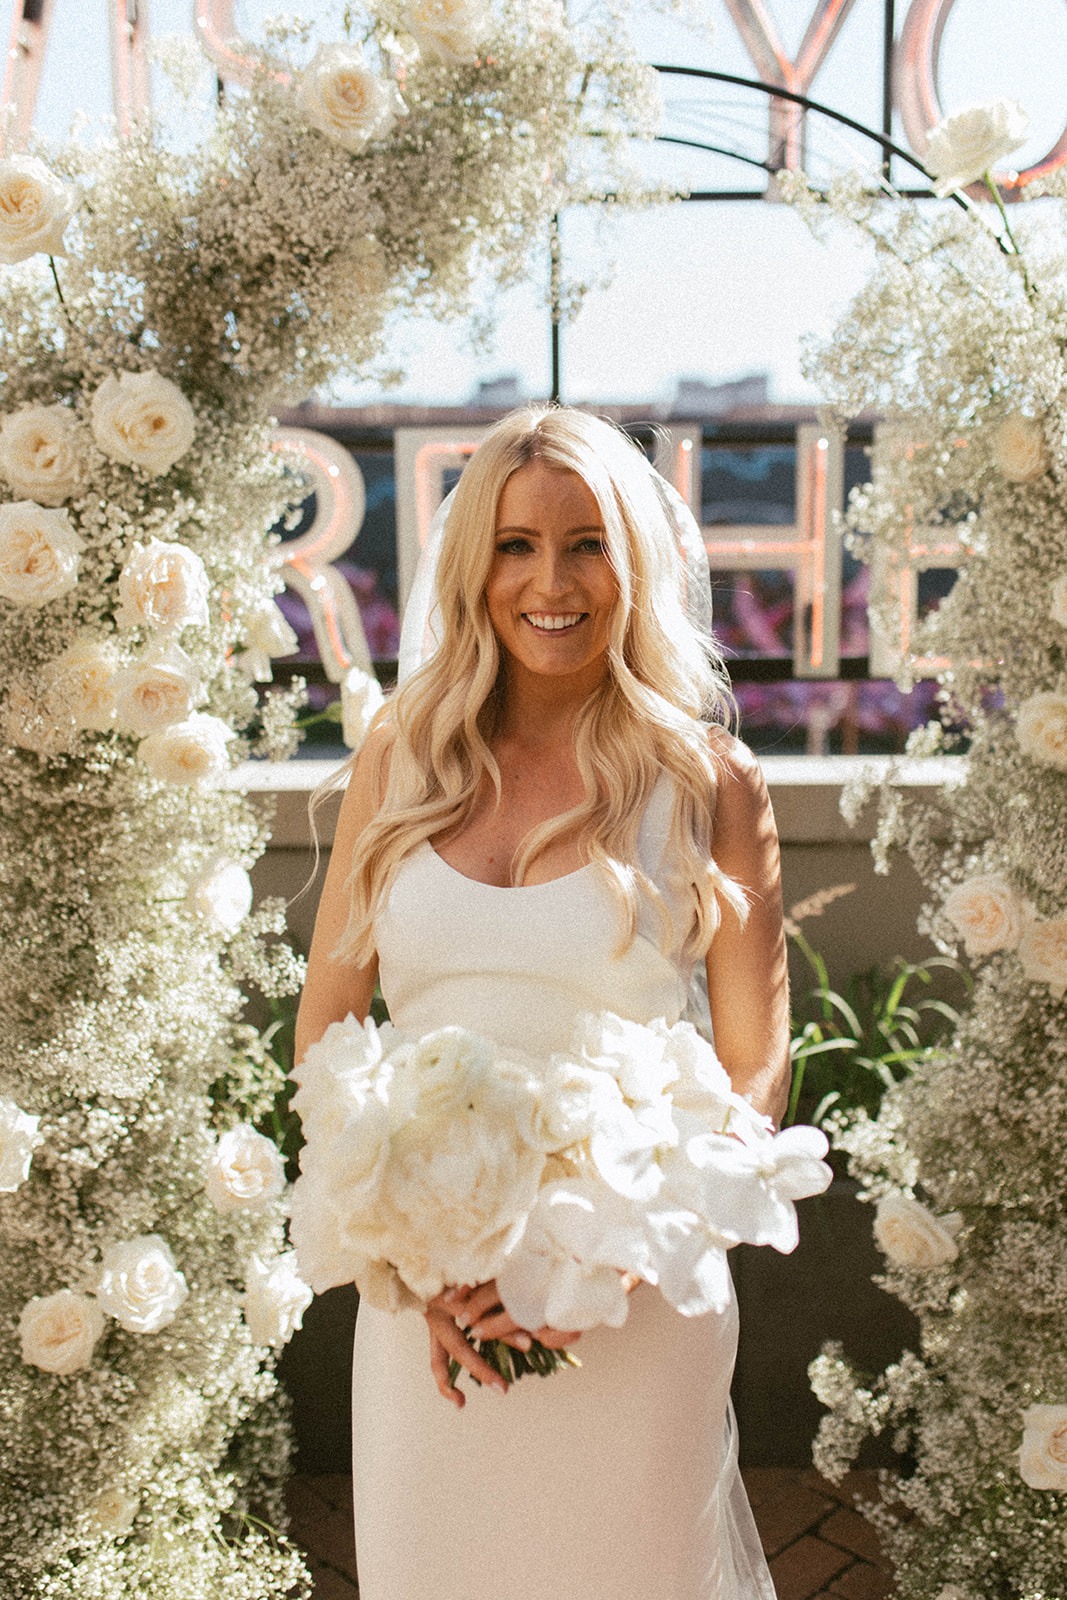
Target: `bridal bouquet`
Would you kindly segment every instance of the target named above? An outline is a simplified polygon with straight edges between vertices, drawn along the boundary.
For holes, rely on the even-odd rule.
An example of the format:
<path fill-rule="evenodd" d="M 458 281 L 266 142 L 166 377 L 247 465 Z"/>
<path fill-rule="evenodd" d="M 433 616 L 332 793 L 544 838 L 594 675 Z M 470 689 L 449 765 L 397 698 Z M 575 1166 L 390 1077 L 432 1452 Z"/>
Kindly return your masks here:
<path fill-rule="evenodd" d="M 316 1292 L 353 1280 L 370 1304 L 392 1310 L 421 1305 L 448 1286 L 497 1281 L 502 1304 L 520 1327 L 581 1330 L 625 1322 L 629 1303 L 622 1275 L 631 1272 L 654 1286 L 684 1316 L 724 1309 L 729 1300 L 728 1248 L 742 1242 L 792 1251 L 798 1238 L 794 1201 L 822 1191 L 830 1181 L 825 1136 L 813 1127 L 794 1127 L 778 1134 L 735 1092 L 713 1049 L 689 1023 L 642 1025 L 605 1013 L 580 1018 L 569 1050 L 538 1059 L 458 1027 L 446 1027 L 419 1038 L 352 1018 L 331 1025 L 294 1073 L 299 1086 L 292 1103 L 301 1116 L 306 1141 L 292 1198 L 291 1234 L 303 1277 Z"/>

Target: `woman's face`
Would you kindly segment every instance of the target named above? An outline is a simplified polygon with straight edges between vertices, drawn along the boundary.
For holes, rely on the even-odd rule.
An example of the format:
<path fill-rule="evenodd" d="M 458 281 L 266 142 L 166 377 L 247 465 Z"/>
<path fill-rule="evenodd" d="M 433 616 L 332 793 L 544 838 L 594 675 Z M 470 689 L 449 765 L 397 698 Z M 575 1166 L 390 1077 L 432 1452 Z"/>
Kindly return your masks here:
<path fill-rule="evenodd" d="M 606 552 L 601 511 L 591 490 L 576 472 L 552 467 L 537 459 L 516 470 L 506 481 L 498 503 L 494 555 L 486 587 L 486 601 L 490 619 L 513 680 L 516 673 L 571 680 L 572 685 L 590 691 L 606 675 L 610 620 L 617 602 L 618 586 Z"/>

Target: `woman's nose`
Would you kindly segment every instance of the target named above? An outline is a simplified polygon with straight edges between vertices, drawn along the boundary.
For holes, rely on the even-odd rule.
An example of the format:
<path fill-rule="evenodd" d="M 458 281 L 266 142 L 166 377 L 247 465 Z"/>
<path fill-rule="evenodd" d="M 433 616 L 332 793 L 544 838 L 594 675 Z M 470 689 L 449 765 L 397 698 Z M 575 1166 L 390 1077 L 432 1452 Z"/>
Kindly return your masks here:
<path fill-rule="evenodd" d="M 537 568 L 537 582 L 539 590 L 548 598 L 564 593 L 570 584 L 566 568 L 566 561 L 563 553 L 546 547 L 541 550 Z"/>

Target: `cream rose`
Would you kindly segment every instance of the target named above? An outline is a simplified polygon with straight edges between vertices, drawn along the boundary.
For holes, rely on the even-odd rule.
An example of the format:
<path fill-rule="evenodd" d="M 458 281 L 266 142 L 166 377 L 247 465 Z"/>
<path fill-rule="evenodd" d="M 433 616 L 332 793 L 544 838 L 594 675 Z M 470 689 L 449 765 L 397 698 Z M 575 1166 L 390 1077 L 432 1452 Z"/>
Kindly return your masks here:
<path fill-rule="evenodd" d="M 85 637 L 78 639 L 45 668 L 44 676 L 49 702 L 64 710 L 80 730 L 108 731 L 115 723 L 115 681 L 118 668 L 118 655 L 108 642 Z"/>
<path fill-rule="evenodd" d="M 1028 119 L 1019 102 L 998 98 L 991 101 L 965 107 L 945 118 L 929 133 L 924 163 L 936 181 L 933 186 L 936 194 L 944 196 L 982 177 L 994 167 L 999 160 L 1019 147 L 1025 140 L 1028 128 Z"/>
<path fill-rule="evenodd" d="M 94 394 L 91 405 L 91 426 L 97 444 L 109 458 L 125 464 L 142 468 L 151 476 L 164 475 L 193 445 L 196 428 L 193 408 L 178 386 L 155 371 L 108 375 Z"/>
<path fill-rule="evenodd" d="M 1050 614 L 1053 620 L 1063 627 L 1067 628 L 1067 571 L 1054 580 L 1051 590 Z"/>
<path fill-rule="evenodd" d="M 21 607 L 32 608 L 40 607 L 69 591 L 77 583 L 79 556 L 85 546 L 65 511 L 43 508 L 30 500 L 0 505 L 0 595 Z"/>
<path fill-rule="evenodd" d="M 219 1139 L 207 1165 L 204 1186 L 209 1199 L 220 1214 L 236 1212 L 262 1212 L 281 1196 L 286 1186 L 284 1162 L 276 1144 L 243 1122 L 226 1131 Z"/>
<path fill-rule="evenodd" d="M 968 879 L 951 890 L 943 903 L 943 913 L 962 938 L 968 955 L 975 957 L 1006 949 L 1014 949 L 1021 939 L 1026 921 L 1026 904 L 1014 888 L 1004 879 L 996 875 L 985 875 Z"/>
<path fill-rule="evenodd" d="M 45 1297 L 35 1297 L 24 1306 L 19 1321 L 22 1360 L 43 1370 L 65 1376 L 90 1366 L 96 1344 L 104 1330 L 104 1315 L 97 1301 L 89 1296 L 64 1289 Z"/>
<path fill-rule="evenodd" d="M 1016 736 L 1023 753 L 1037 763 L 1067 771 L 1067 695 L 1053 691 L 1044 691 L 1035 694 L 1020 705 L 1016 720 Z"/>
<path fill-rule="evenodd" d="M 115 679 L 115 705 L 118 721 L 124 729 L 140 737 L 144 737 L 188 718 L 203 692 L 194 664 L 176 642 L 170 641 L 119 672 Z"/>
<path fill-rule="evenodd" d="M 300 75 L 297 90 L 298 104 L 310 124 L 348 150 L 358 151 L 372 140 L 385 137 L 405 108 L 395 83 L 378 76 L 365 65 L 361 50 L 349 44 L 320 45 L 313 59 Z"/>
<path fill-rule="evenodd" d="M 29 405 L 0 418 L 0 471 L 19 497 L 47 507 L 57 507 L 77 493 L 85 480 L 86 466 L 79 447 L 77 423 L 71 410 L 59 403 L 49 406 Z"/>
<path fill-rule="evenodd" d="M 184 1276 L 177 1268 L 169 1245 L 158 1235 L 153 1234 L 115 1243 L 105 1248 L 96 1289 L 97 1299 L 102 1310 L 117 1320 L 129 1332 L 146 1334 L 158 1331 L 172 1322 L 189 1293 Z"/>
<path fill-rule="evenodd" d="M 477 59 L 480 47 L 484 44 L 491 26 L 491 12 L 484 0 L 416 0 L 405 9 L 404 18 L 406 26 L 422 49 L 450 64 L 471 63 Z"/>
<path fill-rule="evenodd" d="M 188 887 L 187 900 L 191 907 L 223 933 L 233 934 L 246 917 L 252 906 L 253 894 L 251 880 L 247 871 L 238 862 L 220 859 L 207 866 Z"/>
<path fill-rule="evenodd" d="M 302 1317 L 313 1298 L 313 1292 L 299 1275 L 295 1252 L 289 1251 L 265 1262 L 257 1255 L 253 1255 L 248 1265 L 242 1302 L 243 1314 L 253 1342 L 258 1345 L 278 1349 L 284 1346 L 302 1324 Z"/>
<path fill-rule="evenodd" d="M 993 459 L 1002 476 L 1012 483 L 1026 484 L 1036 481 L 1048 471 L 1050 462 L 1045 442 L 1044 426 L 1039 419 L 1019 414 L 1011 414 L 1003 419 L 996 429 L 993 441 Z"/>
<path fill-rule="evenodd" d="M 194 713 L 188 719 L 168 726 L 143 738 L 136 754 L 156 779 L 176 784 L 208 787 L 219 782 L 230 769 L 226 746 L 234 734 L 221 719 L 205 713 Z"/>
<path fill-rule="evenodd" d="M 255 682 L 270 682 L 272 678 L 271 658 L 290 654 L 298 648 L 299 640 L 277 603 L 271 600 L 256 609 L 249 618 L 245 631 L 245 648 L 236 658 L 238 666 Z"/>
<path fill-rule="evenodd" d="M 1020 1476 L 1030 1488 L 1067 1492 L 1067 1405 L 1040 1404 L 1029 1407 L 1023 1414 L 1024 1435 L 1020 1451 Z"/>
<path fill-rule="evenodd" d="M 938 1217 L 914 1198 L 898 1193 L 885 1196 L 877 1203 L 873 1232 L 877 1243 L 893 1264 L 918 1270 L 925 1270 L 948 1264 L 958 1257 L 957 1236 L 962 1226 L 962 1218 L 954 1213 Z"/>
<path fill-rule="evenodd" d="M 90 1509 L 94 1525 L 102 1533 L 119 1538 L 131 1530 L 141 1503 L 138 1499 L 118 1487 L 103 1489 L 91 1501 Z"/>
<path fill-rule="evenodd" d="M 1054 999 L 1061 1000 L 1067 992 L 1067 918 L 1032 922 L 1021 939 L 1018 952 L 1025 976 L 1032 982 L 1046 982 Z"/>
<path fill-rule="evenodd" d="M 38 253 L 63 254 L 63 234 L 74 208 L 75 194 L 39 160 L 32 157 L 20 156 L 12 159 L 0 161 L 0 263 L 10 265 L 25 260 Z"/>
<path fill-rule="evenodd" d="M 25 1112 L 9 1097 L 0 1097 L 0 1193 L 13 1193 L 28 1178 L 34 1150 L 42 1141 L 38 1132 L 40 1117 Z"/>
<path fill-rule="evenodd" d="M 152 538 L 147 546 L 135 544 L 119 575 L 119 606 L 115 617 L 120 626 L 175 630 L 190 626 L 207 626 L 210 620 L 208 605 L 209 588 L 206 570 L 200 556 L 181 543 L 162 541 Z"/>
<path fill-rule="evenodd" d="M 359 668 L 351 668 L 341 682 L 342 734 L 345 745 L 352 750 L 358 750 L 363 743 L 374 717 L 384 703 L 384 695 L 377 678 Z"/>

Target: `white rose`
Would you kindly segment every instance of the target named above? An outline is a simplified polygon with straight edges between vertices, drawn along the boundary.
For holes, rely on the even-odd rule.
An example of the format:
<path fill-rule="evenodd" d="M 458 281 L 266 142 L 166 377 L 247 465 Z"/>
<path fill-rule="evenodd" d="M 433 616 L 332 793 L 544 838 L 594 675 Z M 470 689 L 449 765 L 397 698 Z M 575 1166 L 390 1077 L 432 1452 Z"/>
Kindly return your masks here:
<path fill-rule="evenodd" d="M 1040 1404 L 1029 1407 L 1023 1414 L 1024 1433 L 1020 1453 L 1020 1476 L 1030 1488 L 1067 1492 L 1067 1405 Z"/>
<path fill-rule="evenodd" d="M 188 1296 L 188 1288 L 184 1276 L 177 1268 L 170 1247 L 160 1236 L 153 1234 L 115 1243 L 104 1250 L 96 1291 L 97 1299 L 102 1310 L 117 1320 L 126 1331 L 143 1334 L 153 1333 L 169 1325 Z"/>
<path fill-rule="evenodd" d="M 1039 419 L 1016 413 L 1005 417 L 997 427 L 993 442 L 993 459 L 1003 477 L 1012 482 L 1023 484 L 1034 482 L 1048 471 L 1050 464 L 1045 442 L 1044 426 Z"/>
<path fill-rule="evenodd" d="M 186 546 L 153 538 L 146 547 L 136 543 L 124 564 L 119 577 L 119 607 L 115 617 L 120 626 L 177 630 L 189 626 L 206 626 L 210 621 L 208 605 L 209 588 L 206 570 L 200 557 Z"/>
<path fill-rule="evenodd" d="M 1006 880 L 996 875 L 987 875 L 969 879 L 953 888 L 944 901 L 943 913 L 962 937 L 968 956 L 983 956 L 996 951 L 1015 948 L 1022 936 L 1026 921 L 1027 909 L 1024 900 Z"/>
<path fill-rule="evenodd" d="M 96 442 L 106 456 L 121 463 L 142 468 L 151 476 L 164 475 L 193 445 L 196 428 L 193 408 L 178 386 L 155 371 L 110 374 L 94 394 L 91 405 L 91 425 Z"/>
<path fill-rule="evenodd" d="M 222 933 L 233 934 L 250 911 L 253 898 L 252 884 L 248 873 L 238 862 L 220 859 L 207 866 L 188 887 L 187 902 Z"/>
<path fill-rule="evenodd" d="M 379 77 L 364 64 L 361 50 L 345 44 L 320 45 L 313 59 L 300 75 L 297 90 L 297 100 L 304 115 L 314 127 L 347 149 L 358 152 L 370 141 L 384 137 L 405 109 L 395 82 Z"/>
<path fill-rule="evenodd" d="M 101 1490 L 91 1501 L 90 1506 L 93 1523 L 99 1532 L 119 1538 L 131 1530 L 140 1506 L 140 1500 L 117 1487 Z"/>
<path fill-rule="evenodd" d="M 1067 919 L 1059 918 L 1036 922 L 1030 924 L 1019 943 L 1018 952 L 1025 976 L 1032 982 L 1048 983 L 1052 997 L 1060 1001 L 1067 992 Z"/>
<path fill-rule="evenodd" d="M 934 1268 L 955 1260 L 959 1252 L 956 1240 L 963 1220 L 956 1212 L 937 1217 L 918 1201 L 906 1195 L 897 1193 L 882 1197 L 877 1204 L 873 1230 L 878 1245 L 894 1264 L 918 1270 Z"/>
<path fill-rule="evenodd" d="M 1059 576 L 1052 585 L 1051 594 L 1050 614 L 1053 620 L 1063 627 L 1067 628 L 1067 571 Z"/>
<path fill-rule="evenodd" d="M 96 1344 L 104 1330 L 104 1316 L 96 1300 L 89 1296 L 64 1289 L 45 1297 L 35 1297 L 24 1306 L 19 1321 L 22 1360 L 43 1370 L 62 1375 L 69 1375 L 90 1366 Z"/>
<path fill-rule="evenodd" d="M 78 639 L 44 669 L 44 678 L 50 702 L 70 716 L 78 729 L 104 732 L 111 728 L 115 720 L 115 680 L 118 667 L 117 653 L 108 642 L 83 637 Z"/>
<path fill-rule="evenodd" d="M 77 582 L 79 555 L 85 546 L 65 511 L 43 508 L 30 500 L 0 505 L 0 595 L 21 607 L 37 608 L 68 592 Z"/>
<path fill-rule="evenodd" d="M 0 263 L 10 265 L 27 259 L 37 253 L 63 254 L 63 234 L 74 208 L 75 199 L 73 191 L 61 182 L 39 159 L 20 156 L 13 159 L 0 161 Z"/>
<path fill-rule="evenodd" d="M 28 405 L 0 419 L 0 471 L 19 497 L 47 507 L 57 507 L 77 493 L 85 478 L 85 463 L 79 448 L 77 425 L 72 411 L 61 403 L 48 406 Z"/>
<path fill-rule="evenodd" d="M 171 640 L 165 645 L 156 648 L 117 673 L 115 680 L 115 705 L 118 721 L 124 729 L 142 738 L 188 718 L 202 694 L 202 687 L 193 662 L 182 648 Z"/>
<path fill-rule="evenodd" d="M 207 1165 L 204 1185 L 206 1194 L 218 1212 L 225 1214 L 241 1211 L 258 1213 L 264 1211 L 284 1192 L 286 1185 L 284 1162 L 276 1144 L 243 1122 L 226 1131 L 219 1139 Z"/>
<path fill-rule="evenodd" d="M 994 167 L 999 160 L 1019 147 L 1027 137 L 1028 119 L 1018 102 L 1000 98 L 988 102 L 965 107 L 945 118 L 929 133 L 924 163 L 935 179 L 934 190 L 937 195 L 944 196 L 982 177 Z"/>
<path fill-rule="evenodd" d="M 14 1101 L 7 1097 L 0 1097 L 0 1193 L 13 1193 L 28 1177 L 34 1149 L 43 1142 L 38 1131 L 40 1118 L 22 1111 Z"/>
<path fill-rule="evenodd" d="M 184 721 L 173 724 L 147 736 L 138 746 L 137 755 L 156 779 L 181 785 L 209 786 L 220 781 L 230 769 L 225 745 L 233 736 L 232 730 L 220 719 L 205 713 L 195 713 Z"/>
<path fill-rule="evenodd" d="M 301 1327 L 303 1314 L 313 1299 L 312 1291 L 299 1275 L 295 1253 L 291 1251 L 277 1256 L 267 1264 L 257 1255 L 252 1256 L 245 1275 L 245 1290 L 242 1300 L 243 1314 L 254 1344 L 278 1349 L 286 1344 L 294 1332 Z"/>
<path fill-rule="evenodd" d="M 491 11 L 485 0 L 416 0 L 406 8 L 404 15 L 405 24 L 420 46 L 429 53 L 448 63 L 454 64 L 474 62 L 488 34 L 491 23 Z"/>
<path fill-rule="evenodd" d="M 255 610 L 248 619 L 245 631 L 245 649 L 236 656 L 237 666 L 256 682 L 269 682 L 272 678 L 271 658 L 290 654 L 298 648 L 299 639 L 275 601 L 271 600 Z"/>
<path fill-rule="evenodd" d="M 358 750 L 363 743 L 374 717 L 384 703 L 384 695 L 377 678 L 358 668 L 351 668 L 341 682 L 342 734 L 345 745 L 352 750 Z"/>
<path fill-rule="evenodd" d="M 1053 691 L 1043 691 L 1033 695 L 1019 706 L 1016 722 L 1016 736 L 1023 753 L 1039 764 L 1051 766 L 1067 772 L 1067 695 Z"/>

